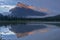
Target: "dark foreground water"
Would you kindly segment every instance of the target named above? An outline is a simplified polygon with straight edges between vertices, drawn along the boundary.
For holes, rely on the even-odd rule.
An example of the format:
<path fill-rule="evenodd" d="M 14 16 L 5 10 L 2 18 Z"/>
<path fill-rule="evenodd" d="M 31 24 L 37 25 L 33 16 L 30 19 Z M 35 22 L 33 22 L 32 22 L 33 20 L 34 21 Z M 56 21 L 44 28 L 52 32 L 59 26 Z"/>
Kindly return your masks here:
<path fill-rule="evenodd" d="M 60 40 L 60 26 L 51 24 L 50 22 L 50 24 L 46 24 L 42 23 L 43 24 L 39 23 L 27 23 L 25 24 L 15 24 L 5 25 L 1 25 L 0 28 L 0 40 Z"/>

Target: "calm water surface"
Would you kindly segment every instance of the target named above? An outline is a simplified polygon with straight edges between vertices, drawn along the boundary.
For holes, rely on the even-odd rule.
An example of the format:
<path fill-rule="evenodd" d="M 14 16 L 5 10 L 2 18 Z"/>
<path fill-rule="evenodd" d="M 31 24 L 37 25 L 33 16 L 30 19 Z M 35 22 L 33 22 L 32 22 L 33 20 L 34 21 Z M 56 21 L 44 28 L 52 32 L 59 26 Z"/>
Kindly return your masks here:
<path fill-rule="evenodd" d="M 15 24 L 5 25 L 1 25 L 0 28 L 0 39 L 3 40 L 60 40 L 60 26 L 56 25 L 48 24 L 34 23 L 28 23 L 24 24 Z"/>

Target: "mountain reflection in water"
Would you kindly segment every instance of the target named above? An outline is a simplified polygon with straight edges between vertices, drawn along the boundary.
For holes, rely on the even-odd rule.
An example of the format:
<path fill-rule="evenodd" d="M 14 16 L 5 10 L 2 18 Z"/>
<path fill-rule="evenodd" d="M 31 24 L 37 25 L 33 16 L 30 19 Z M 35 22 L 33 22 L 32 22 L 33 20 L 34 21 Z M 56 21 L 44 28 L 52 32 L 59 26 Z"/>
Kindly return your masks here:
<path fill-rule="evenodd" d="M 13 25 L 1 26 L 0 29 L 0 38 L 8 40 L 60 40 L 59 36 L 60 38 L 60 28 L 55 25 L 45 24 L 31 24 L 27 23 L 29 24 L 17 24 Z"/>

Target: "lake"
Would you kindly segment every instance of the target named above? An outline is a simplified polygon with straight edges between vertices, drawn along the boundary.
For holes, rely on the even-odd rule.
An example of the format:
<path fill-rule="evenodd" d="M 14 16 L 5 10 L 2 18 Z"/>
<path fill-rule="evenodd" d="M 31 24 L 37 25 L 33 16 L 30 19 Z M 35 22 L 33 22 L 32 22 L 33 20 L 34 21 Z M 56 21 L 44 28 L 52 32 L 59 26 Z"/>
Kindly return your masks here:
<path fill-rule="evenodd" d="M 0 40 L 60 40 L 60 29 L 59 22 L 58 25 L 56 25 L 57 23 L 53 24 L 55 23 L 49 23 L 51 24 L 47 23 L 40 23 L 36 22 L 38 23 L 34 22 L 36 23 L 31 22 L 33 23 L 27 22 L 29 23 L 19 24 L 12 24 L 6 25 L 8 24 L 4 25 L 6 24 L 0 25 Z"/>

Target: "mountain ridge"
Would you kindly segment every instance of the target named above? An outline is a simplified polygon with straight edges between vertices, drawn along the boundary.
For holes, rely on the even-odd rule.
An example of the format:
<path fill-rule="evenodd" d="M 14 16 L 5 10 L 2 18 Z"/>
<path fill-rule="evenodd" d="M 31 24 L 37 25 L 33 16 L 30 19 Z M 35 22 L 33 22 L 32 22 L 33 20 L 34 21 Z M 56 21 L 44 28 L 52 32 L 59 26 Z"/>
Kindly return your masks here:
<path fill-rule="evenodd" d="M 18 17 L 22 17 L 33 16 L 43 16 L 48 15 L 46 13 L 33 10 L 32 8 L 31 10 L 32 6 L 30 6 L 20 3 L 18 3 L 16 7 L 10 10 L 11 14 L 11 16 L 14 16 L 20 18 Z"/>

